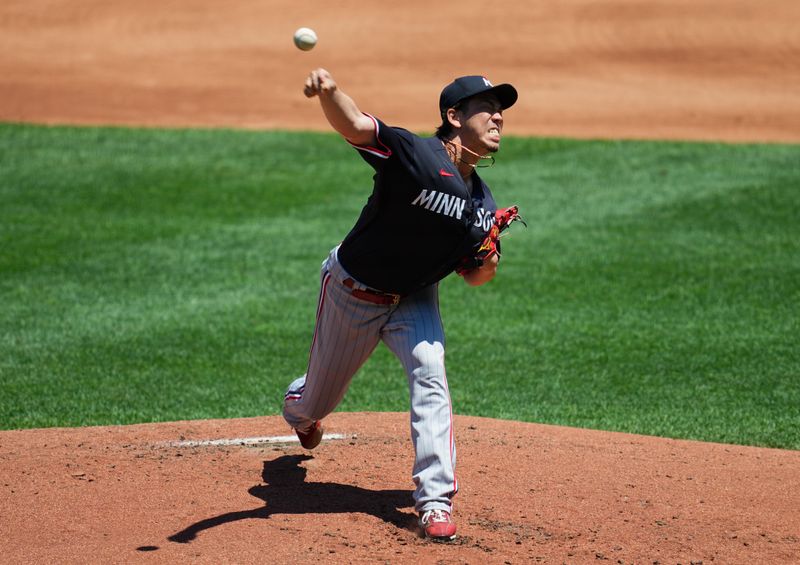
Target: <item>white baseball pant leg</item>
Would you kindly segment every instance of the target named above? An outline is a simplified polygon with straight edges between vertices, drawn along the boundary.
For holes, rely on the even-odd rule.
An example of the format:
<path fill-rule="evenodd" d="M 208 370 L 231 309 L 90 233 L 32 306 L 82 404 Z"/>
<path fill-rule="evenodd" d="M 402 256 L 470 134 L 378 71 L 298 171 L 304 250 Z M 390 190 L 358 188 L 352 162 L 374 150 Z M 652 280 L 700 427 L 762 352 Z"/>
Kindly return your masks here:
<path fill-rule="evenodd" d="M 404 298 L 396 305 L 379 305 L 354 297 L 342 283 L 350 275 L 339 265 L 335 249 L 323 264 L 316 326 L 306 374 L 291 383 L 285 396 L 284 417 L 291 426 L 302 431 L 331 413 L 341 401 L 354 375 L 372 353 L 381 338 L 400 360 L 408 375 L 411 409 L 411 436 L 415 451 L 415 460 L 412 475 L 416 487 L 414 495 L 416 508 L 419 512 L 435 509 L 451 510 L 453 497 L 458 489 L 455 473 L 456 454 L 453 433 L 451 404 L 444 366 L 444 335 L 438 304 L 438 287 L 434 285 Z"/>

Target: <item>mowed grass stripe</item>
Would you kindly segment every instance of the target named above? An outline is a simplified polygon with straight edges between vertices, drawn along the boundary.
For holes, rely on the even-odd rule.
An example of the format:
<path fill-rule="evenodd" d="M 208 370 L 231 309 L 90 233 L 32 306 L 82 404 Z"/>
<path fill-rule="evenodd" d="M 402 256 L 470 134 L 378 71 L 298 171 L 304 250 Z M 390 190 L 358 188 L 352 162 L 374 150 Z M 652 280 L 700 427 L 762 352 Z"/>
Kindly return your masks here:
<path fill-rule="evenodd" d="M 284 386 L 304 369 L 312 330 L 320 261 L 350 228 L 371 189 L 371 169 L 335 135 L 271 132 L 46 127 L 0 124 L 0 386 L 0 424 L 3 428 L 120 423 L 277 414 Z M 797 345 L 800 292 L 800 147 L 789 145 L 746 145 L 508 138 L 494 168 L 482 170 L 501 205 L 518 204 L 530 228 L 515 225 L 505 240 L 500 277 L 484 288 L 470 289 L 454 276 L 442 282 L 442 307 L 448 338 L 448 380 L 459 413 L 726 442 L 800 448 L 800 358 Z M 392 355 L 382 347 L 356 377 L 341 410 L 406 410 L 406 377 Z"/>

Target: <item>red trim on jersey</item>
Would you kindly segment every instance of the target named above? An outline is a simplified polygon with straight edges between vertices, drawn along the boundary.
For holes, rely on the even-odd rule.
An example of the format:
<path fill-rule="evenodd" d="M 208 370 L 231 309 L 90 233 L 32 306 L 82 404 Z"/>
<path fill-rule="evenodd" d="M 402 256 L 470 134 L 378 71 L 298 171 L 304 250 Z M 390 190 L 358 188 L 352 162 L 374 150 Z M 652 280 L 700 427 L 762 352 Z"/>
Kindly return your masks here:
<path fill-rule="evenodd" d="M 364 151 L 374 155 L 380 158 L 387 159 L 392 155 L 391 149 L 384 144 L 380 139 L 379 123 L 376 118 L 369 114 L 363 113 L 372 120 L 375 128 L 375 136 L 377 143 L 382 148 L 379 148 L 368 146 L 357 145 L 347 140 L 348 143 L 358 150 Z"/>

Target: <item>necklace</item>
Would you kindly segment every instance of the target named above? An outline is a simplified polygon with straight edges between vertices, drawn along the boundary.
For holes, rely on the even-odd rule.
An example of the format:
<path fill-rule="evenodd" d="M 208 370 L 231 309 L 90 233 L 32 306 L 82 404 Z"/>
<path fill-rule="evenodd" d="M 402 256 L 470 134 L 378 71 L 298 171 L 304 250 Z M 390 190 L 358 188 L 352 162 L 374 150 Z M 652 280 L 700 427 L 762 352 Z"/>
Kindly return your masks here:
<path fill-rule="evenodd" d="M 459 162 L 467 165 L 473 168 L 484 168 L 493 166 L 495 163 L 495 159 L 493 155 L 480 155 L 462 144 L 458 144 L 451 140 L 443 141 L 442 142 L 451 156 L 457 158 Z M 460 154 L 457 150 L 458 147 L 476 157 L 480 160 L 490 160 L 490 162 L 481 164 L 468 162 L 462 159 Z"/>

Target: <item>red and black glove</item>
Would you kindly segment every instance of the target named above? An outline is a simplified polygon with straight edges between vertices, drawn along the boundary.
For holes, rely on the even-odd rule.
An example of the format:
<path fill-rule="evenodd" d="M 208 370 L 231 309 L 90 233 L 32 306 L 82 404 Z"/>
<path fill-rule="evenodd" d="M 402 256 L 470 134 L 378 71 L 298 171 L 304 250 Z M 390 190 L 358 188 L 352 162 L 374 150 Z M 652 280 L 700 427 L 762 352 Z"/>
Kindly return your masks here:
<path fill-rule="evenodd" d="M 514 221 L 521 221 L 527 228 L 527 225 L 519 215 L 517 206 L 511 206 L 507 208 L 500 209 L 495 212 L 495 220 L 487 235 L 476 247 L 473 253 L 463 258 L 456 269 L 456 273 L 462 276 L 473 269 L 481 267 L 488 258 L 495 254 L 500 256 L 499 243 L 500 236 Z"/>

